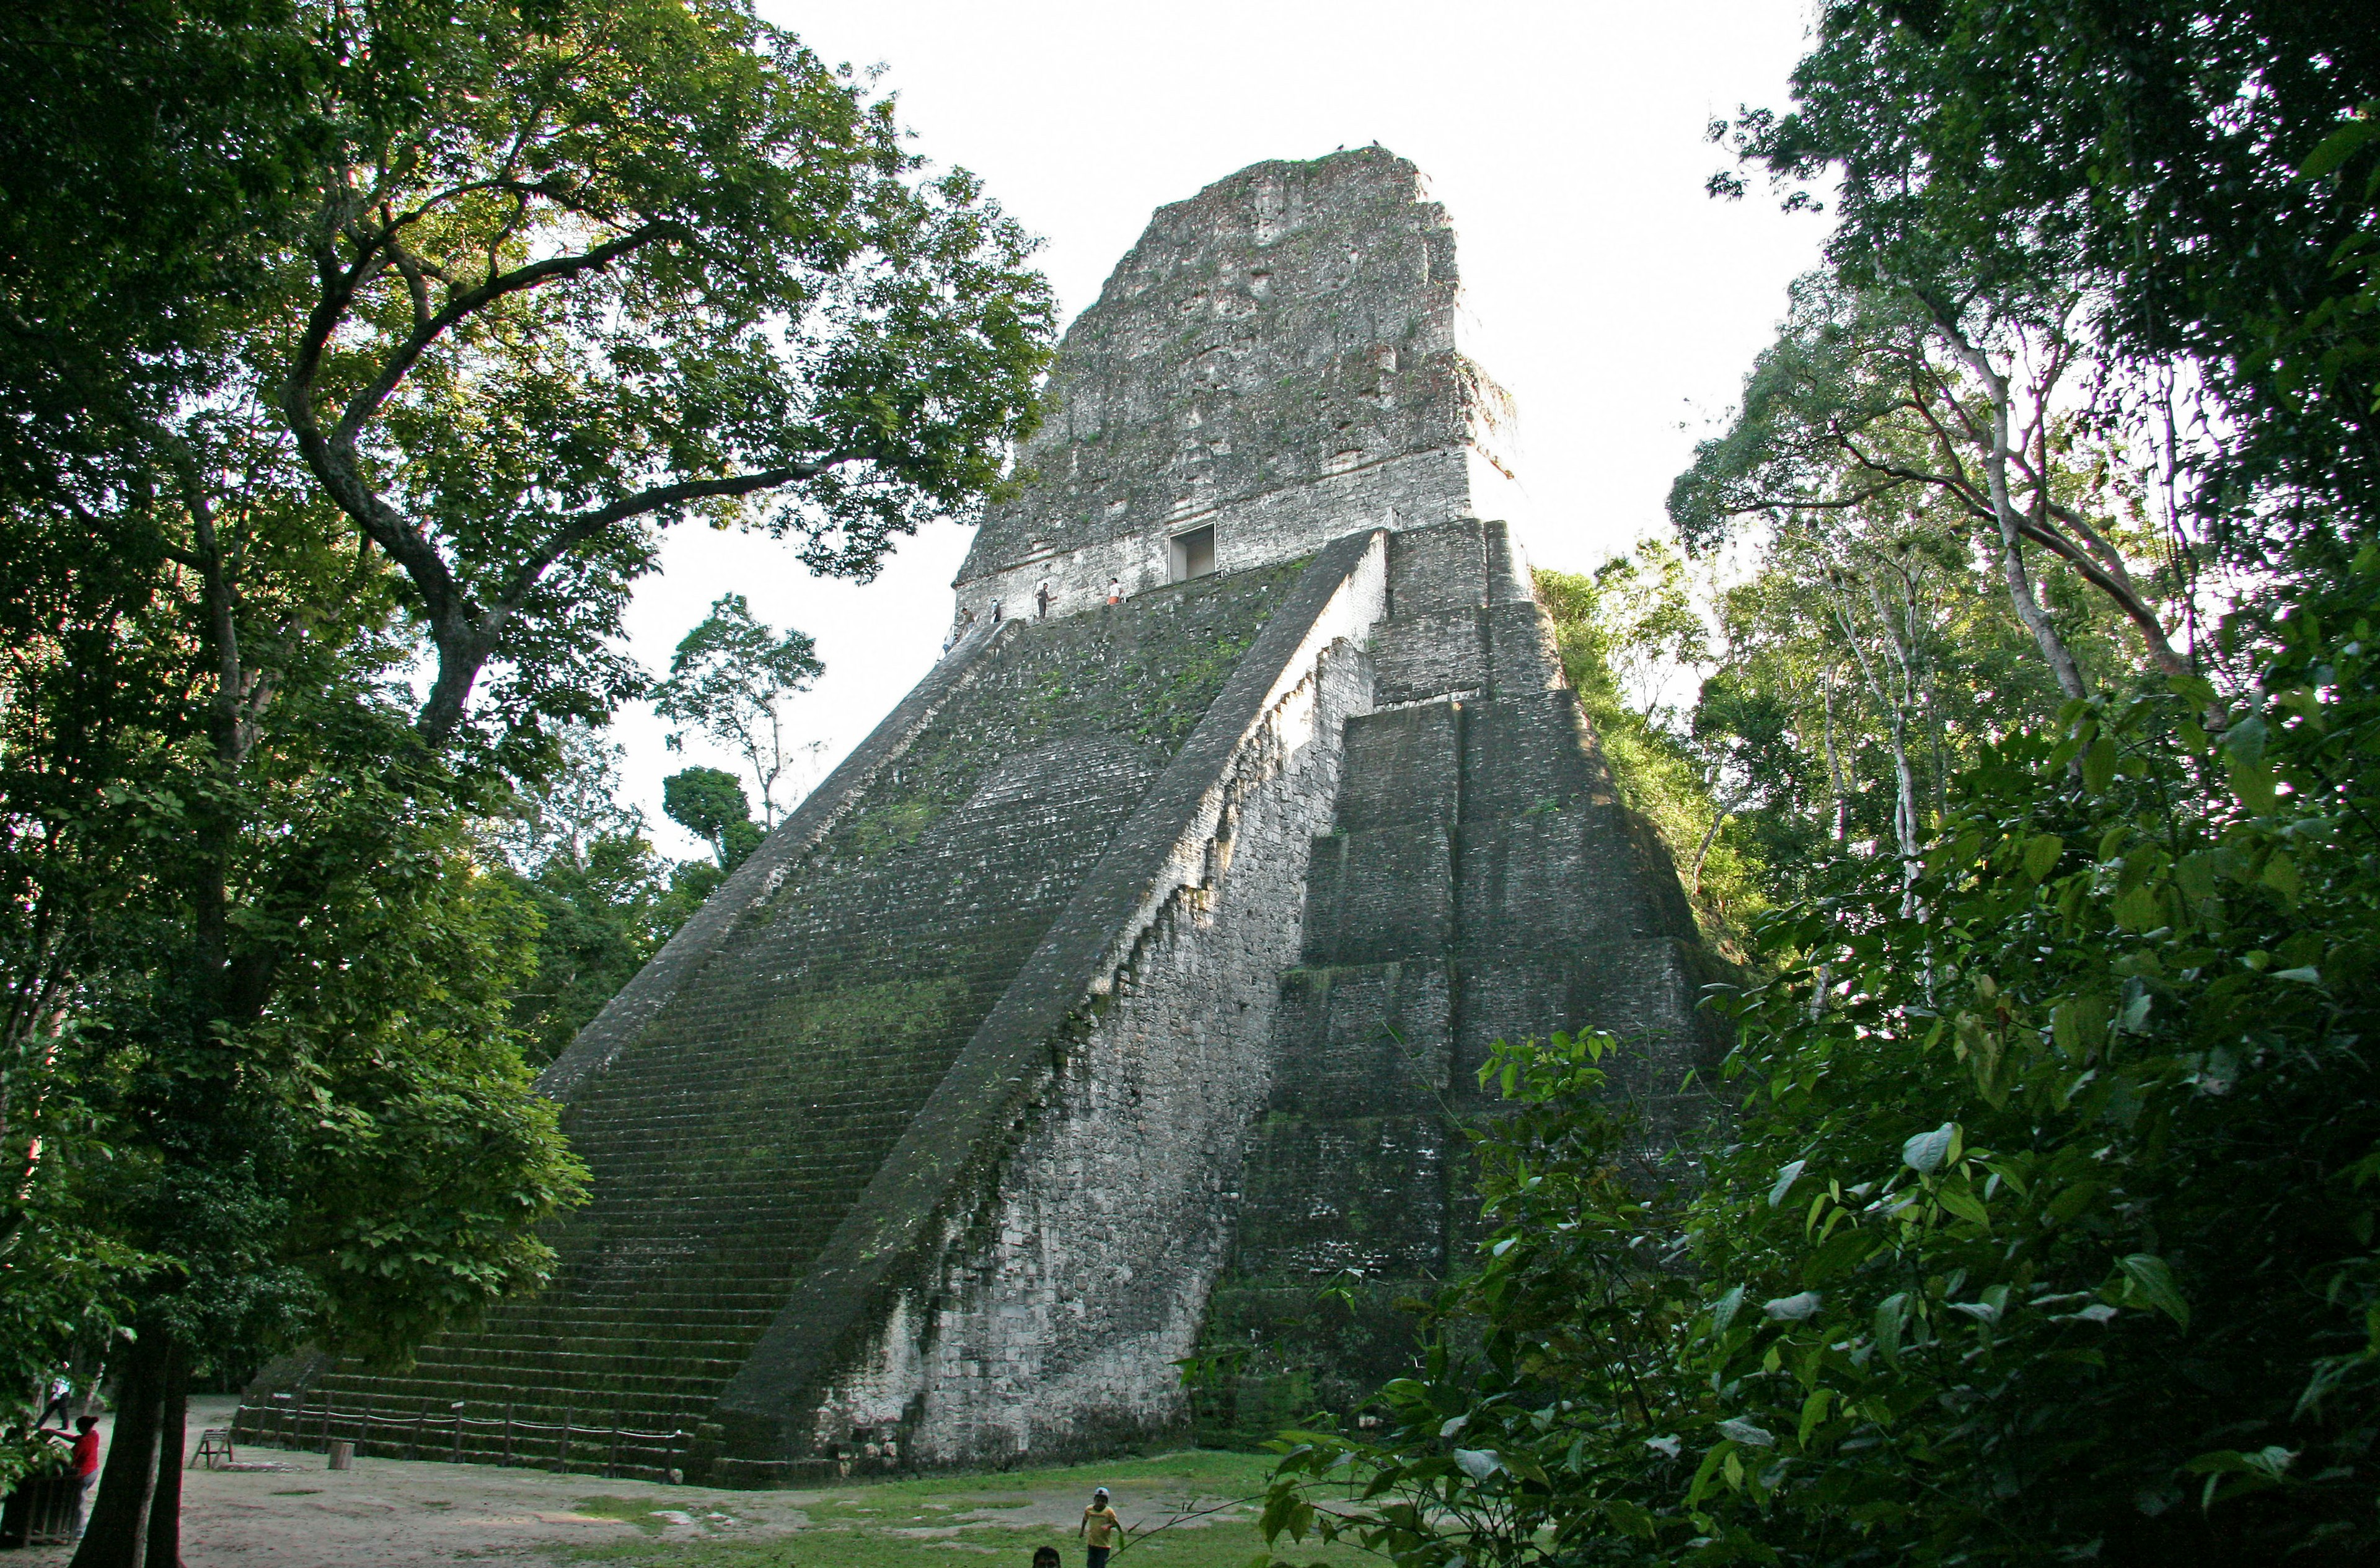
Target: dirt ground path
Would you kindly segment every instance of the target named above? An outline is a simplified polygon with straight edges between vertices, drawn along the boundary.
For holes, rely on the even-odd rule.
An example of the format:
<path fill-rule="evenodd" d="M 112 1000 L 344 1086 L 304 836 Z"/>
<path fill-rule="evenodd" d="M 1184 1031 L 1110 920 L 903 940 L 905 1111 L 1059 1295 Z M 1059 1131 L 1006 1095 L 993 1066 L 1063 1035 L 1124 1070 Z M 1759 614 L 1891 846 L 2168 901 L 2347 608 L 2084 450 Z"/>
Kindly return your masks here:
<path fill-rule="evenodd" d="M 576 1562 L 830 1564 L 892 1568 L 908 1563 L 948 1568 L 979 1558 L 1026 1562 L 1035 1544 L 1061 1544 L 1070 1563 L 1081 1561 L 1073 1534 L 1091 1484 L 1111 1484 L 1126 1524 L 1142 1530 L 1172 1523 L 1130 1556 L 1148 1568 L 1239 1568 L 1262 1544 L 1251 1526 L 1252 1509 L 1229 1503 L 1261 1488 L 1260 1456 L 1198 1453 L 1069 1469 L 928 1477 L 808 1491 L 722 1490 L 494 1466 L 359 1458 L 351 1471 L 331 1472 L 322 1453 L 242 1447 L 232 1469 L 186 1469 L 182 1541 L 185 1568 L 419 1568 L 486 1559 Z M 185 1465 L 205 1428 L 229 1427 L 235 1400 L 192 1400 Z M 54 1546 L 10 1555 L 22 1568 L 64 1568 L 71 1549 Z"/>
<path fill-rule="evenodd" d="M 322 1454 L 244 1446 L 231 1469 L 185 1469 L 183 1540 L 186 1568 L 403 1568 L 647 1537 L 703 1537 L 729 1527 L 759 1535 L 779 1534 L 807 1523 L 797 1493 L 733 1492 L 480 1465 L 358 1458 L 350 1471 L 330 1471 Z M 207 1428 L 228 1428 L 237 1400 L 192 1399 L 184 1463 Z M 67 1562 L 71 1549 L 55 1546 L 12 1555 L 24 1568 L 48 1568 Z M 573 1504 L 599 1493 L 619 1516 L 581 1514 Z M 632 1521 L 631 1502 L 649 1504 L 646 1519 Z"/>

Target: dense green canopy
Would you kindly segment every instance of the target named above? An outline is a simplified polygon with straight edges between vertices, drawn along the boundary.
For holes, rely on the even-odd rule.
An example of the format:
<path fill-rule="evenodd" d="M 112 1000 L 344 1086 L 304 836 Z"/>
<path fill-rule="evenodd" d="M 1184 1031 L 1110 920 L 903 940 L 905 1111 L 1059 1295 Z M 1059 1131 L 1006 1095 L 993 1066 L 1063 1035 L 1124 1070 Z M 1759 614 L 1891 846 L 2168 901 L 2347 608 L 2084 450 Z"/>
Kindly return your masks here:
<path fill-rule="evenodd" d="M 1715 128 L 1795 207 L 1832 212 L 1827 267 L 1801 285 L 1731 422 L 1677 482 L 1670 515 L 1699 561 L 1713 646 L 1693 710 L 1607 725 L 1622 794 L 1655 812 L 1682 866 L 1731 853 L 1746 973 L 1711 1000 L 1735 1028 L 1705 1149 L 1651 1171 L 1605 1079 L 1612 1039 L 1508 1041 L 1488 1066 L 1507 1112 L 1474 1128 L 1489 1227 L 1479 1257 L 1426 1314 L 1419 1361 L 1354 1428 L 1291 1435 L 1265 1520 L 1285 1562 L 1304 1538 L 1355 1538 L 1402 1564 L 2366 1562 L 2380 1550 L 2380 1087 L 2370 1054 L 2379 961 L 2380 451 L 2374 444 L 2380 169 L 2380 32 L 2352 6 L 1844 0 L 1824 7 L 1788 114 L 1754 110 Z M 1630 650 L 1627 607 L 1567 593 L 1564 646 L 1588 691 Z"/>
<path fill-rule="evenodd" d="M 623 823 L 505 867 L 486 824 L 540 811 L 578 732 L 645 686 L 621 645 L 621 613 L 671 525 L 755 526 L 786 538 L 813 570 L 867 577 L 905 533 L 979 506 L 1031 419 L 1053 310 L 1025 237 L 964 173 L 928 170 L 867 83 L 730 0 L 334 5 L 322 0 L 30 0 L 0 23 L 0 1141 L 12 1168 L 0 1205 L 0 1359 L 20 1391 L 66 1355 L 116 1369 L 120 1422 L 83 1563 L 174 1560 L 180 1390 L 301 1339 L 386 1356 L 543 1277 L 537 1222 L 577 1197 L 579 1174 L 524 1065 L 519 1023 L 542 1055 L 668 925 L 648 847 Z"/>

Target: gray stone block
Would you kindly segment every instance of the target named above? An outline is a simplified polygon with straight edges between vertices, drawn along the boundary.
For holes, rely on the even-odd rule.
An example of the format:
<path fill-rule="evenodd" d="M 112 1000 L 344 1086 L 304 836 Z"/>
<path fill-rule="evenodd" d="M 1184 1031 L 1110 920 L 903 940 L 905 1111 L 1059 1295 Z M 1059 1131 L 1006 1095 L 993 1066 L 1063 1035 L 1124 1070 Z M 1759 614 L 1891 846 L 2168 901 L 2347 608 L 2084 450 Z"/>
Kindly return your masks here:
<path fill-rule="evenodd" d="M 1409 958 L 1433 958 L 1447 953 L 1452 939 L 1452 840 L 1449 824 L 1420 822 L 1335 834 L 1316 841 L 1306 902 L 1304 961 L 1309 965 L 1366 965 Z"/>
<path fill-rule="evenodd" d="M 1475 698 L 1490 685 L 1490 664 L 1487 637 L 1487 612 L 1476 607 L 1434 611 L 1396 624 L 1395 635 L 1376 640 L 1372 652 L 1378 676 L 1378 700 L 1387 704 L 1422 702 L 1448 697 Z"/>
<path fill-rule="evenodd" d="M 1452 704 L 1441 703 L 1359 716 L 1348 722 L 1345 743 L 1348 762 L 1335 810 L 1335 824 L 1347 831 L 1425 821 L 1451 822 L 1460 808 L 1461 711 Z"/>

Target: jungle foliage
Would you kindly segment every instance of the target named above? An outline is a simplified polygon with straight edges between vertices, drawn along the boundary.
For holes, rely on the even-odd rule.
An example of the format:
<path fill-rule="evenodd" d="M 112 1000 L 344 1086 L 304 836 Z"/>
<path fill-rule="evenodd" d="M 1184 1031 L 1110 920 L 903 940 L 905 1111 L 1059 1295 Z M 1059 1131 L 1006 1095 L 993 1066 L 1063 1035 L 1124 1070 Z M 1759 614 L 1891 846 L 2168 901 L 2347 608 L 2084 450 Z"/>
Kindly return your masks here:
<path fill-rule="evenodd" d="M 1286 1434 L 1265 1522 L 1281 1561 L 1312 1538 L 1358 1542 L 1402 1564 L 2365 1562 L 2380 1546 L 2380 1088 L 2371 1053 L 2379 942 L 2380 525 L 2373 235 L 2380 232 L 2380 35 L 2343 6 L 1840 1 L 1825 6 L 1789 113 L 1752 110 L 1714 129 L 1799 209 L 1833 212 L 1827 269 L 1802 285 L 1733 420 L 1678 481 L 1671 518 L 1707 565 L 1706 678 L 1692 708 L 1639 716 L 1688 815 L 1737 850 L 1752 888 L 1747 980 L 1710 998 L 1736 1027 L 1720 1118 L 1694 1161 L 1648 1173 L 1602 1088 L 1612 1039 L 1507 1042 L 1487 1067 L 1505 1113 L 1473 1129 L 1490 1232 L 1472 1270 L 1427 1307 L 1416 1374 L 1384 1390 L 1365 1424 Z M 1586 601 L 1563 639 L 1576 685 L 1605 679 L 1630 620 Z"/>
<path fill-rule="evenodd" d="M 582 1177 L 528 1072 L 668 929 L 670 887 L 631 821 L 552 830 L 576 734 L 645 687 L 620 648 L 620 613 L 670 525 L 754 526 L 785 537 L 814 570 L 865 577 L 905 532 L 979 505 L 1032 414 L 1052 310 L 1025 237 L 963 172 L 929 170 L 905 142 L 889 102 L 733 0 L 538 0 L 356 6 L 304 0 L 30 0 L 0 24 L 0 1399 L 18 1409 L 42 1365 L 110 1366 L 119 1421 L 82 1564 L 175 1562 L 181 1392 L 299 1340 L 385 1358 L 544 1277 L 537 1222 L 577 1199 Z M 542 819 L 509 854 L 494 823 Z"/>

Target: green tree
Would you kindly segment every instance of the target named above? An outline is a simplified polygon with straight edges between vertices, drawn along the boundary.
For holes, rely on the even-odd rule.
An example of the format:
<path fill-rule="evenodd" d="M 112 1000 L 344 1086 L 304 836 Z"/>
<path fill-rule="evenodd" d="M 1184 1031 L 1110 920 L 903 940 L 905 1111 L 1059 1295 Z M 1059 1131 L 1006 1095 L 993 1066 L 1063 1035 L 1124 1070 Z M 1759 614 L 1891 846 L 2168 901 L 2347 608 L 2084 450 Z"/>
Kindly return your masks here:
<path fill-rule="evenodd" d="M 2060 286 L 2040 282 L 1962 290 L 1932 274 L 1857 289 L 1824 273 L 1800 280 L 1778 343 L 1757 359 L 1731 429 L 1698 445 L 1695 463 L 1672 487 L 1670 515 L 1690 548 L 1718 546 L 1749 516 L 1783 529 L 1823 534 L 1857 514 L 1915 510 L 1981 531 L 1998 562 L 2010 606 L 2068 697 L 2085 695 L 2084 672 L 2034 580 L 2046 558 L 2126 616 L 2150 660 L 2170 675 L 2189 673 L 2190 661 L 2170 643 L 2167 598 L 2187 585 L 2141 580 L 2130 531 L 2109 505 L 2124 501 L 2106 441 L 2077 440 L 2090 421 L 2059 410 L 2086 351 L 2073 329 L 2074 301 L 2034 298 Z"/>
<path fill-rule="evenodd" d="M 800 748 L 789 746 L 784 732 L 783 708 L 788 699 L 807 689 L 824 669 L 809 636 L 789 627 L 783 637 L 753 617 L 744 595 L 730 593 L 716 601 L 708 617 L 689 632 L 674 651 L 669 675 L 652 693 L 655 711 L 742 754 L 759 790 L 763 828 L 775 825 L 777 808 L 773 793 Z M 672 750 L 682 749 L 684 735 L 673 733 L 666 741 Z"/>
<path fill-rule="evenodd" d="M 572 725 L 559 732 L 556 765 L 543 780 L 516 791 L 511 811 L 490 825 L 488 833 L 540 919 L 533 970 L 512 993 L 511 1009 L 525 1057 L 533 1067 L 551 1062 L 669 938 L 699 901 L 680 894 L 673 869 L 647 841 L 642 813 L 619 800 L 621 748 L 586 726 Z"/>
<path fill-rule="evenodd" d="M 0 784 L 8 997 L 5 1098 L 13 1231 L 90 1264 L 81 1307 L 50 1301 L 40 1320 L 132 1329 L 121 1420 L 84 1564 L 174 1557 L 180 1392 L 198 1356 L 242 1358 L 298 1335 L 384 1354 L 540 1274 L 535 1222 L 574 1193 L 575 1172 L 521 1066 L 506 1017 L 537 920 L 511 881 L 482 872 L 471 825 L 552 765 L 554 723 L 599 716 L 642 684 L 616 646 L 619 611 L 667 522 L 754 523 L 794 538 L 814 568 L 865 576 L 903 531 L 978 503 L 1030 415 L 1050 312 L 1023 237 L 962 174 L 929 176 L 899 140 L 889 105 L 735 5 L 677 0 L 365 8 L 298 3 L 37 8 L 0 42 L 24 201 L 8 203 L 0 511 L 12 639 Z"/>
<path fill-rule="evenodd" d="M 664 780 L 664 812 L 686 830 L 710 845 L 722 873 L 732 871 L 759 844 L 765 833 L 750 818 L 748 799 L 738 778 L 722 770 L 695 766 Z"/>
<path fill-rule="evenodd" d="M 2363 1562 L 2380 1543 L 2372 1447 L 2380 1420 L 2380 1081 L 2363 1051 L 2380 944 L 2366 752 L 2380 723 L 2380 675 L 2362 650 L 2380 621 L 2380 547 L 2366 547 L 2348 584 L 2311 596 L 2256 652 L 2267 694 L 2218 741 L 2199 724 L 2213 693 L 2192 680 L 2151 696 L 2068 703 L 2060 740 L 2016 736 L 1962 776 L 1912 893 L 1889 863 L 1782 915 L 1762 933 L 1784 968 L 1731 1004 L 1742 1036 L 1726 1068 L 1740 1107 L 1691 1192 L 1664 1193 L 1629 1169 L 1627 1128 L 1597 1105 L 1599 1043 L 1501 1046 L 1490 1066 L 1516 1112 L 1477 1129 L 1490 1223 L 1478 1269 L 1437 1303 L 1424 1376 L 1384 1391 L 1378 1435 L 1291 1434 L 1267 1520 L 1277 1532 L 1354 1536 L 1406 1562 Z"/>
<path fill-rule="evenodd" d="M 2276 0 L 2214 7 L 2165 0 L 2058 0 L 2015 7 L 1962 0 L 1913 7 L 1888 0 L 1832 0 L 1795 75 L 1791 111 L 1746 110 L 1731 128 L 1736 147 L 1777 180 L 1791 206 L 1833 208 L 1828 265 L 1850 288 L 1942 280 L 1984 299 L 2043 286 L 2077 308 L 2067 340 L 2110 371 L 2093 395 L 2160 456 L 2179 502 L 2236 561 L 2260 563 L 2380 517 L 2380 430 L 2375 430 L 2374 315 L 2364 308 L 2380 144 L 2341 132 L 2342 122 L 2380 99 L 2380 47 L 2360 7 L 2340 0 Z M 1713 188 L 1740 193 L 1742 176 L 1723 173 Z"/>

